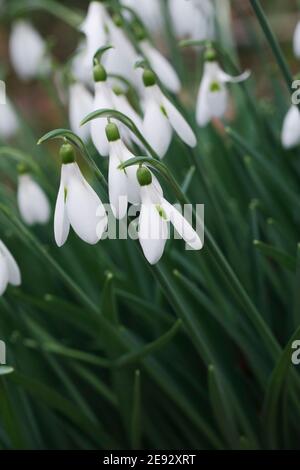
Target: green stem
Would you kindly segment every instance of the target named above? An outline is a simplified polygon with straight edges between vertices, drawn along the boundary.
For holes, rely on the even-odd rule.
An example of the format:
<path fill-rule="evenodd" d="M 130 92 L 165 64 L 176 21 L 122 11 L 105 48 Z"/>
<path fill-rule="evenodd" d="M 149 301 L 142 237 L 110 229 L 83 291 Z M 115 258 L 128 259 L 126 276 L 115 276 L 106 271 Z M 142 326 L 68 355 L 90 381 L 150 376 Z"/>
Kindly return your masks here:
<path fill-rule="evenodd" d="M 262 8 L 259 0 L 250 0 L 250 2 L 259 22 L 261 27 L 272 50 L 287 85 L 290 94 L 293 81 L 293 77 L 277 40 L 270 26 L 266 16 Z"/>

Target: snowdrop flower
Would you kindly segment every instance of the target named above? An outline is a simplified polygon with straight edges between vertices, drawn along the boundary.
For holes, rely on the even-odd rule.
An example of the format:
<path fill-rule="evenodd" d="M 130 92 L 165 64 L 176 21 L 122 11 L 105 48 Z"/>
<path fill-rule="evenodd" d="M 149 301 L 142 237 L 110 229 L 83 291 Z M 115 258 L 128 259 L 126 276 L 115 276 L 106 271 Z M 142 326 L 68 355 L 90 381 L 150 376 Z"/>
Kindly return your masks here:
<path fill-rule="evenodd" d="M 108 20 L 108 15 L 105 6 L 101 2 L 93 1 L 89 4 L 86 17 L 80 28 L 81 32 L 84 33 L 86 40 L 81 50 L 81 54 L 79 57 L 79 62 L 83 70 L 90 70 L 90 77 L 92 74 L 92 67 L 94 55 L 98 49 L 106 44 L 108 35 L 107 32 L 106 24 Z"/>
<path fill-rule="evenodd" d="M 169 62 L 148 40 L 144 39 L 139 44 L 142 52 L 148 61 L 151 67 L 158 77 L 162 83 L 167 89 L 173 93 L 179 93 L 181 86 L 180 81 L 176 72 L 172 65 Z"/>
<path fill-rule="evenodd" d="M 168 0 L 169 10 L 175 34 L 180 38 L 187 37 L 198 40 L 211 39 L 214 35 L 214 8 L 210 0 Z"/>
<path fill-rule="evenodd" d="M 44 41 L 37 31 L 33 28 L 29 22 L 23 20 L 19 20 L 13 24 L 9 42 L 9 49 L 11 61 L 15 70 L 21 79 L 28 80 L 40 75 L 46 74 L 50 68 L 50 63 L 49 58 L 46 57 L 46 45 Z"/>
<path fill-rule="evenodd" d="M 284 119 L 281 138 L 282 144 L 284 148 L 288 149 L 294 147 L 300 143 L 300 113 L 298 108 L 296 105 L 292 105 L 286 115 Z"/>
<path fill-rule="evenodd" d="M 300 21 L 299 21 L 296 26 L 293 38 L 293 45 L 294 53 L 297 58 L 300 58 Z"/>
<path fill-rule="evenodd" d="M 22 218 L 27 225 L 42 224 L 46 224 L 50 217 L 50 206 L 46 195 L 40 186 L 33 179 L 31 175 L 26 168 L 23 166 L 19 168 L 18 188 L 17 197 L 19 210 Z"/>
<path fill-rule="evenodd" d="M 104 206 L 95 192 L 83 177 L 75 160 L 75 155 L 72 146 L 66 143 L 61 147 L 60 154 L 62 161 L 61 180 L 55 208 L 54 225 L 55 240 L 59 248 L 66 242 L 71 225 L 77 235 L 84 241 L 90 244 L 96 244 L 100 239 L 107 226 L 107 217 Z"/>
<path fill-rule="evenodd" d="M 164 95 L 156 83 L 156 78 L 154 73 L 150 69 L 145 69 L 143 75 L 143 81 L 146 88 L 145 108 L 143 125 L 144 133 L 146 138 L 158 155 L 162 158 L 167 151 L 171 141 L 173 130 L 189 147 L 195 147 L 197 142 L 195 134 L 185 119 L 176 108 Z"/>
<path fill-rule="evenodd" d="M 19 268 L 14 258 L 3 242 L 0 239 L 0 296 L 3 295 L 9 283 L 14 286 L 19 286 L 21 283 L 21 276 Z"/>
<path fill-rule="evenodd" d="M 74 83 L 70 85 L 69 96 L 69 118 L 70 124 L 72 131 L 78 135 L 82 140 L 87 141 L 90 136 L 90 125 L 83 127 L 79 126 L 82 119 L 92 111 L 93 105 L 93 98 L 91 94 L 83 84 L 79 83 Z"/>
<path fill-rule="evenodd" d="M 232 77 L 224 72 L 216 61 L 214 51 L 208 51 L 206 54 L 206 59 L 204 67 L 203 77 L 199 89 L 196 107 L 196 115 L 197 123 L 202 127 L 206 126 L 213 118 L 220 118 L 224 116 L 228 105 L 228 91 L 226 85 L 227 82 L 237 83 L 247 79 L 250 75 L 250 71 L 246 71 L 238 77 Z"/>
<path fill-rule="evenodd" d="M 145 167 L 140 167 L 137 172 L 137 178 L 140 185 L 141 197 L 141 209 L 139 219 L 139 240 L 143 251 L 146 258 L 150 264 L 156 264 L 160 259 L 163 253 L 165 245 L 169 235 L 169 223 L 171 222 L 178 233 L 193 250 L 200 250 L 203 245 L 197 233 L 179 211 L 164 198 L 162 190 L 158 182 L 153 180 L 153 174 Z"/>
<path fill-rule="evenodd" d="M 4 139 L 8 139 L 12 137 L 17 133 L 19 125 L 18 126 L 18 121 L 16 113 L 13 108 L 9 100 L 7 98 L 5 104 L 0 104 L 0 137 Z"/>
<path fill-rule="evenodd" d="M 129 7 L 137 14 L 147 27 L 150 31 L 156 32 L 162 29 L 163 23 L 163 18 L 161 9 L 160 0 L 121 0 L 121 2 L 124 6 Z"/>
<path fill-rule="evenodd" d="M 120 168 L 121 164 L 134 157 L 122 141 L 120 135 L 118 128 L 115 123 L 109 123 L 106 127 L 106 133 L 109 144 L 109 173 L 108 177 L 109 193 L 109 198 L 113 214 L 118 219 L 122 219 L 127 213 L 128 202 L 135 204 L 139 204 L 140 200 L 140 192 L 138 182 L 136 176 L 136 169 L 132 166 L 125 169 Z"/>

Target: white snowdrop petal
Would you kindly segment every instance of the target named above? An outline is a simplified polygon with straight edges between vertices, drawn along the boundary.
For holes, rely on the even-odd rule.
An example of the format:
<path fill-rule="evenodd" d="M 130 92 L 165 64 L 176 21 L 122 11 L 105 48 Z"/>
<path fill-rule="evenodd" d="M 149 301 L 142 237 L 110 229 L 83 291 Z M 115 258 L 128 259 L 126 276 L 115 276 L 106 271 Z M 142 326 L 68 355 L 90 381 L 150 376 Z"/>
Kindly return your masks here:
<path fill-rule="evenodd" d="M 117 219 L 121 219 L 125 217 L 127 212 L 128 203 L 127 188 L 127 177 L 125 171 L 118 168 L 121 162 L 118 157 L 114 149 L 114 145 L 110 145 L 109 166 L 109 173 L 108 177 L 109 193 L 109 198 L 111 206 L 112 211 L 114 215 Z"/>
<path fill-rule="evenodd" d="M 79 83 L 76 83 L 70 86 L 69 112 L 69 118 L 71 129 L 74 133 L 78 135 L 82 140 L 87 141 L 90 135 L 90 123 L 80 127 L 80 123 L 84 117 L 85 117 L 92 111 L 93 107 L 93 98 L 91 94 L 85 87 L 85 86 Z"/>
<path fill-rule="evenodd" d="M 181 86 L 180 81 L 177 74 L 175 70 L 166 58 L 147 41 L 143 41 L 140 46 L 144 54 L 147 58 L 152 68 L 159 78 L 165 87 L 169 90 L 174 93 L 179 93 Z"/>
<path fill-rule="evenodd" d="M 139 240 L 144 254 L 149 263 L 153 265 L 159 261 L 163 253 L 166 241 L 168 237 L 168 223 L 160 216 L 155 204 L 149 203 L 142 203 L 139 221 Z"/>
<path fill-rule="evenodd" d="M 100 155 L 105 157 L 108 156 L 109 150 L 109 146 L 106 135 L 105 130 L 107 124 L 105 119 L 100 118 L 92 121 L 91 124 L 91 134 L 92 140 L 94 144 Z M 113 109 L 112 93 L 105 81 L 100 83 L 95 83 L 95 96 L 93 106 L 94 111 L 101 109 Z"/>
<path fill-rule="evenodd" d="M 219 84 L 220 89 L 217 91 L 208 91 L 207 98 L 207 105 L 210 109 L 210 110 L 212 117 L 216 117 L 219 118 L 223 117 L 226 111 L 228 104 L 228 90 L 227 90 L 225 85 L 223 84 Z"/>
<path fill-rule="evenodd" d="M 6 104 L 0 104 L 0 137 L 5 138 L 3 139 L 8 139 L 14 136 L 19 128 L 17 116 L 9 100 L 7 98 L 6 100 Z"/>
<path fill-rule="evenodd" d="M 191 225 L 175 207 L 168 202 L 169 201 L 163 200 L 162 206 L 167 216 L 180 236 L 182 237 L 189 246 L 195 250 L 199 250 L 202 249 L 203 245 L 198 235 Z"/>
<path fill-rule="evenodd" d="M 292 148 L 300 143 L 300 113 L 296 105 L 292 105 L 286 115 L 284 119 L 282 130 L 281 137 L 282 144 L 284 148 Z"/>
<path fill-rule="evenodd" d="M 7 287 L 8 283 L 8 272 L 6 260 L 3 254 L 0 251 L 0 295 L 1 297 L 4 293 Z"/>
<path fill-rule="evenodd" d="M 107 15 L 105 7 L 100 2 L 96 1 L 92 1 L 89 5 L 87 15 L 84 21 L 80 27 L 80 29 L 86 36 L 86 46 L 85 51 L 81 56 L 83 68 L 90 69 L 92 70 L 93 64 L 93 57 L 98 49 L 106 44 L 107 40 L 106 24 L 107 20 Z"/>
<path fill-rule="evenodd" d="M 21 283 L 21 277 L 20 270 L 17 263 L 12 255 L 8 249 L 2 241 L 0 239 L 0 252 L 4 257 L 6 262 L 7 278 L 9 283 L 15 286 L 19 286 Z"/>
<path fill-rule="evenodd" d="M 67 212 L 69 221 L 73 229 L 82 240 L 90 244 L 96 244 L 100 238 L 98 228 L 98 224 L 100 223 L 99 212 L 99 208 L 102 204 L 98 196 L 88 183 L 82 177 L 73 175 L 69 178 L 66 202 Z"/>
<path fill-rule="evenodd" d="M 127 191 L 128 201 L 132 204 L 136 204 L 134 205 L 140 204 L 141 199 L 140 196 L 140 187 L 138 182 L 136 173 L 137 173 L 137 165 L 133 165 L 126 168 L 127 184 Z M 121 156 L 120 158 L 123 163 L 135 157 L 127 148 L 121 140 L 120 142 L 120 152 Z"/>
<path fill-rule="evenodd" d="M 161 158 L 164 157 L 169 147 L 172 137 L 172 129 L 170 124 L 168 120 L 159 106 L 156 102 L 149 99 L 145 106 L 145 112 L 143 124 L 144 134 L 146 139 Z"/>
<path fill-rule="evenodd" d="M 48 222 L 50 215 L 50 206 L 47 197 L 41 187 L 34 181 L 30 175 L 25 174 L 19 177 L 18 194 L 17 193 L 18 204 L 21 216 L 25 222 L 29 225 L 37 223 L 43 224 Z"/>
<path fill-rule="evenodd" d="M 294 53 L 297 58 L 300 58 L 300 21 L 299 21 L 296 26 L 293 38 L 293 45 Z"/>
<path fill-rule="evenodd" d="M 45 43 L 37 31 L 33 28 L 29 22 L 23 20 L 19 20 L 14 23 L 11 34 L 9 44 L 10 57 L 15 70 L 20 77 L 25 80 L 32 78 L 46 71 L 49 66 L 45 63 L 45 59 L 44 57 L 46 48 Z"/>
<path fill-rule="evenodd" d="M 195 147 L 197 143 L 196 137 L 192 129 L 185 119 L 172 103 L 165 97 L 164 97 L 163 101 L 163 105 L 167 113 L 168 118 L 173 128 L 178 135 L 185 143 L 191 147 Z"/>
<path fill-rule="evenodd" d="M 68 237 L 69 232 L 70 228 L 70 224 L 68 219 L 65 202 L 65 192 L 67 189 L 62 182 L 61 182 L 57 198 L 54 217 L 54 232 L 56 244 L 60 247 L 65 243 Z"/>
<path fill-rule="evenodd" d="M 219 80 L 224 83 L 228 83 L 226 82 L 233 83 L 239 83 L 246 80 L 250 77 L 251 73 L 249 69 L 245 71 L 241 74 L 237 76 L 233 76 L 229 75 L 222 70 L 220 68 L 218 75 Z"/>

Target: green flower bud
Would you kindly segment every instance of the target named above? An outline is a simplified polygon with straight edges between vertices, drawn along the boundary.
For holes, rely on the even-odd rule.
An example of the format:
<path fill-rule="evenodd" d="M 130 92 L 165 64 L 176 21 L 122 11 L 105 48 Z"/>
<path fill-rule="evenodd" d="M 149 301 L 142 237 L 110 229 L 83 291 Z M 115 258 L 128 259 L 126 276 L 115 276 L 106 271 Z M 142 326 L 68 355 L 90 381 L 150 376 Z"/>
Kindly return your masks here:
<path fill-rule="evenodd" d="M 66 143 L 62 145 L 59 152 L 59 155 L 63 164 L 67 164 L 74 163 L 75 159 L 75 152 L 73 148 L 69 143 Z"/>
<path fill-rule="evenodd" d="M 109 142 L 113 142 L 116 141 L 120 139 L 120 134 L 117 125 L 113 123 L 108 123 L 105 129 L 107 138 Z"/>
<path fill-rule="evenodd" d="M 116 26 L 118 27 L 122 27 L 123 25 L 123 20 L 121 16 L 122 15 L 116 14 L 113 17 L 113 21 Z"/>
<path fill-rule="evenodd" d="M 146 39 L 147 37 L 145 29 L 139 24 L 137 23 L 136 22 L 133 26 L 135 36 L 138 41 L 142 41 Z"/>
<path fill-rule="evenodd" d="M 204 60 L 209 62 L 216 61 L 217 57 L 216 51 L 211 47 L 210 47 L 206 49 L 204 56 Z"/>
<path fill-rule="evenodd" d="M 29 173 L 30 173 L 30 169 L 29 169 L 28 165 L 27 165 L 24 163 L 19 163 L 17 167 L 17 172 L 18 170 L 19 175 L 23 175 Z"/>
<path fill-rule="evenodd" d="M 138 168 L 137 173 L 137 178 L 140 185 L 141 186 L 147 186 L 151 184 L 152 182 L 152 175 L 148 168 L 144 167 L 146 166 L 142 166 Z"/>
<path fill-rule="evenodd" d="M 156 83 L 156 78 L 155 74 L 152 70 L 148 69 L 145 69 L 143 73 L 143 82 L 145 86 L 146 87 L 150 87 L 155 85 Z"/>
<path fill-rule="evenodd" d="M 107 79 L 107 74 L 105 69 L 100 63 L 96 63 L 94 66 L 93 71 L 94 81 L 97 82 L 105 82 Z"/>

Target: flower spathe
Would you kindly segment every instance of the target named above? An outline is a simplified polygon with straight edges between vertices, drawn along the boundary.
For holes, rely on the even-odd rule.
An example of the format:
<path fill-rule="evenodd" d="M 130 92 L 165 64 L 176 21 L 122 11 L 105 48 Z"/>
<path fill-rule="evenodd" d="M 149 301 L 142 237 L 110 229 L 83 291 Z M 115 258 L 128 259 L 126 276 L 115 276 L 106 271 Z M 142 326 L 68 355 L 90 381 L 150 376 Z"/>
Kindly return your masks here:
<path fill-rule="evenodd" d="M 90 244 L 96 244 L 101 238 L 107 226 L 107 217 L 105 209 L 100 199 L 96 193 L 83 177 L 77 164 L 74 160 L 69 163 L 63 163 L 61 170 L 61 180 L 55 208 L 54 225 L 55 241 L 60 248 L 66 242 L 69 232 L 71 226 L 77 235 L 84 241 Z"/>
<path fill-rule="evenodd" d="M 9 45 L 10 58 L 14 68 L 19 77 L 24 80 L 28 80 L 47 73 L 50 68 L 50 62 L 48 57 L 46 57 L 46 44 L 40 35 L 32 26 L 28 21 L 22 20 L 18 20 L 13 24 L 12 31 L 10 36 Z"/>
<path fill-rule="evenodd" d="M 36 224 L 45 224 L 49 221 L 51 209 L 48 199 L 45 193 L 42 189 L 29 173 L 19 174 L 17 198 L 18 202 L 18 207 L 22 218 L 25 223 L 30 226 Z"/>
<path fill-rule="evenodd" d="M 153 175 L 151 174 L 150 182 L 141 186 L 140 190 L 141 194 L 141 209 L 139 219 L 139 240 L 144 254 L 149 263 L 153 265 L 159 261 L 163 254 L 166 242 L 169 232 L 169 224 L 172 223 L 177 232 L 193 250 L 200 250 L 203 245 L 198 235 L 189 222 L 184 217 L 177 208 L 170 204 L 163 196 L 163 192 L 157 180 L 153 179 Z"/>
<path fill-rule="evenodd" d="M 292 105 L 288 111 L 284 119 L 281 136 L 281 141 L 284 148 L 288 149 L 294 147 L 300 143 L 300 113 L 298 108 L 296 105 Z"/>
<path fill-rule="evenodd" d="M 195 147 L 197 143 L 196 137 L 190 126 L 181 114 L 171 102 L 162 92 L 158 85 L 155 82 L 152 86 L 146 85 L 145 107 L 143 125 L 144 134 L 146 138 L 158 155 L 162 158 L 166 153 L 171 142 L 173 131 L 181 138 L 181 140 L 191 147 Z"/>
<path fill-rule="evenodd" d="M 250 76 L 250 72 L 246 71 L 241 75 L 234 77 L 227 74 L 222 70 L 217 61 L 206 61 L 204 65 L 204 71 L 198 94 L 196 108 L 196 119 L 200 127 L 204 127 L 214 118 L 220 118 L 224 116 L 228 105 L 228 91 L 226 85 L 227 82 L 236 83 L 246 80 Z"/>
<path fill-rule="evenodd" d="M 21 277 L 20 270 L 16 261 L 4 243 L 0 239 L 0 296 L 2 296 L 7 288 L 8 284 L 15 286 L 19 286 L 21 283 Z"/>
<path fill-rule="evenodd" d="M 90 136 L 90 125 L 80 126 L 82 119 L 92 111 L 93 107 L 93 96 L 83 84 L 79 83 L 74 83 L 70 85 L 69 94 L 69 116 L 70 126 L 73 132 L 77 134 L 83 141 L 87 141 Z"/>

